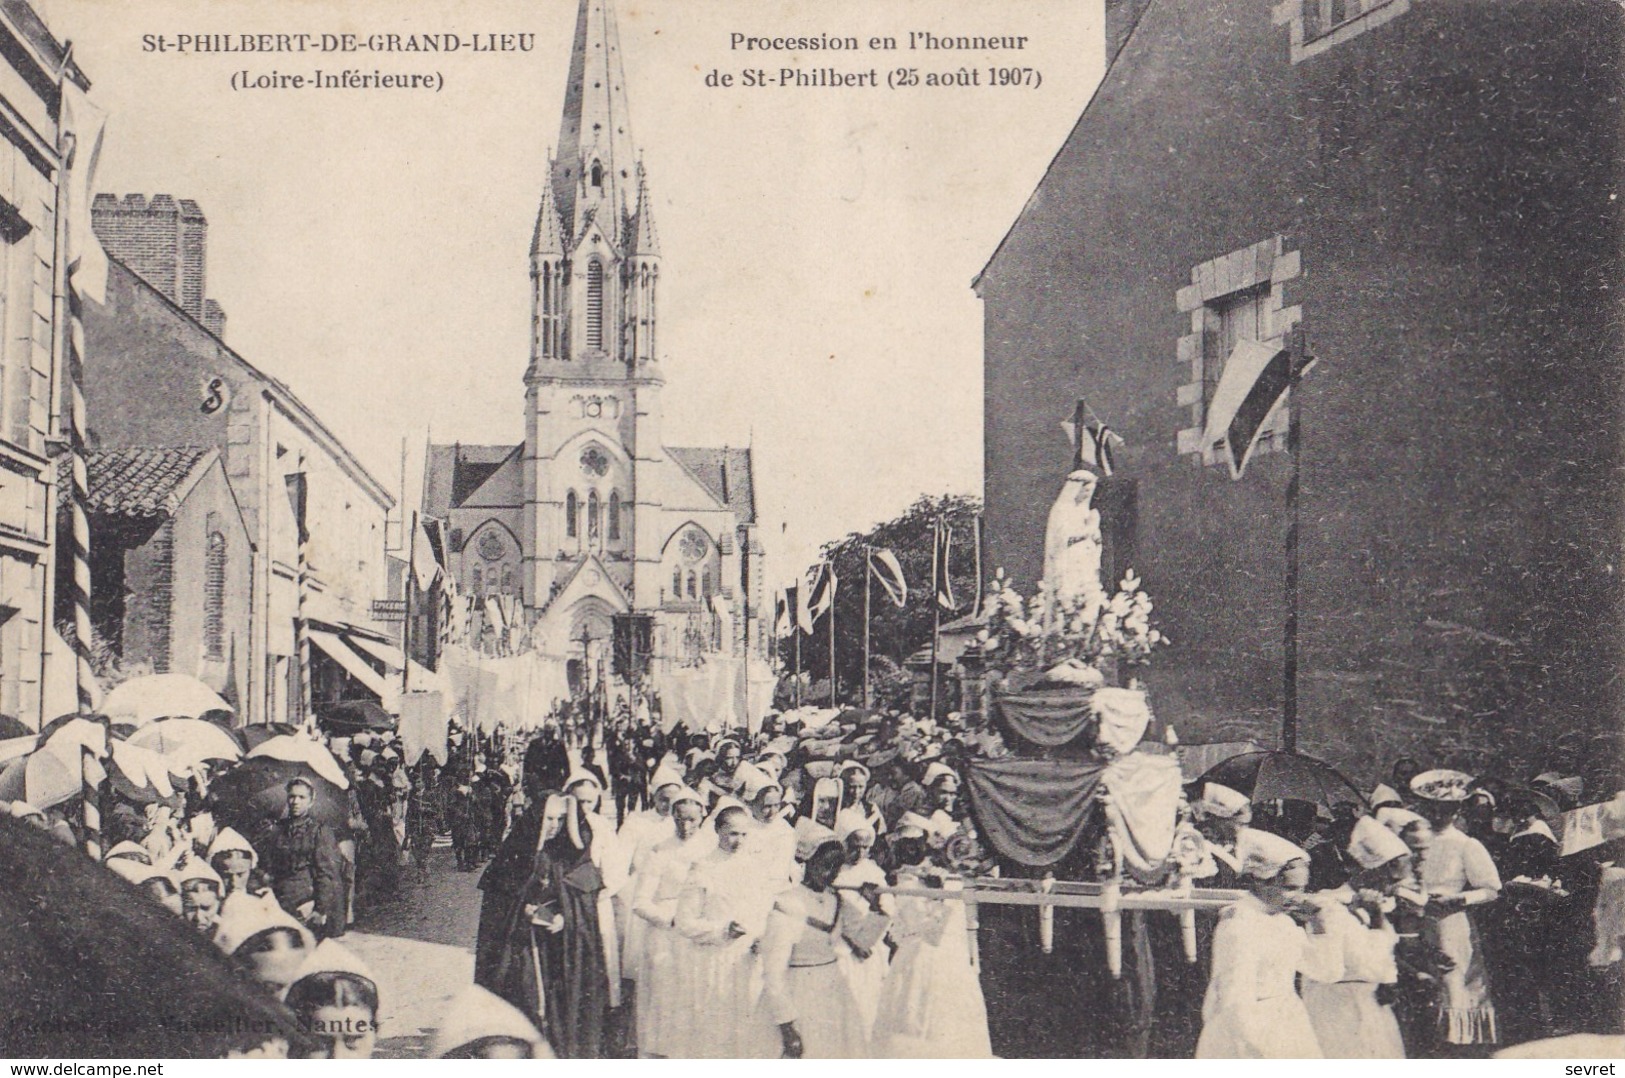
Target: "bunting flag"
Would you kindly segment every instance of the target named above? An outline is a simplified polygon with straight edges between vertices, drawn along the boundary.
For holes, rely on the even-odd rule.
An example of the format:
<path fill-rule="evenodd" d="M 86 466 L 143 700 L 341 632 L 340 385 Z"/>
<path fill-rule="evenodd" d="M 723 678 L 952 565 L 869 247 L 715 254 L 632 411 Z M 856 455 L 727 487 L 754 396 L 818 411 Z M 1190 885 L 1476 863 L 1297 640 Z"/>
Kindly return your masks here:
<path fill-rule="evenodd" d="M 303 468 L 304 459 L 302 450 L 298 458 L 298 471 L 285 475 L 285 483 L 295 519 L 297 539 L 296 570 L 296 645 L 300 691 L 298 706 L 300 719 L 307 728 L 314 729 L 315 719 L 313 710 L 311 641 L 306 607 L 309 533 L 307 520 L 308 480 Z"/>
<path fill-rule="evenodd" d="M 895 554 L 889 548 L 870 551 L 869 559 L 871 570 L 893 603 L 900 608 L 906 604 L 908 592 L 907 585 L 900 563 Z"/>
<path fill-rule="evenodd" d="M 806 599 L 801 627 L 805 633 L 811 634 L 815 623 L 832 608 L 838 581 L 831 562 L 823 561 L 809 570 L 805 587 Z"/>
<path fill-rule="evenodd" d="M 1281 344 L 1241 339 L 1225 362 L 1221 377 L 1208 406 L 1204 437 L 1204 446 L 1223 444 L 1233 479 L 1240 480 L 1265 425 L 1293 381 L 1313 367 L 1313 360 L 1299 360 L 1295 371 L 1291 352 Z"/>
<path fill-rule="evenodd" d="M 426 521 L 418 524 L 412 539 L 411 562 L 419 591 L 428 592 L 442 572 L 441 566 L 428 530 Z"/>
<path fill-rule="evenodd" d="M 951 612 L 957 610 L 959 605 L 954 595 L 950 570 L 951 560 L 952 530 L 945 519 L 938 517 L 936 523 L 935 530 L 933 575 L 936 582 L 936 601 L 944 609 Z"/>

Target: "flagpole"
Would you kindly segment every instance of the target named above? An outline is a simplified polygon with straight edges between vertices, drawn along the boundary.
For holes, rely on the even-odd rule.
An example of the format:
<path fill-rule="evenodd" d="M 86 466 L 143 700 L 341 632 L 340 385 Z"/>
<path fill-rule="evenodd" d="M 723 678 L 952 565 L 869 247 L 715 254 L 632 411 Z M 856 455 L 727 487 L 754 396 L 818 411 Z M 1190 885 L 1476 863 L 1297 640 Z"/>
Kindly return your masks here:
<path fill-rule="evenodd" d="M 792 626 L 793 652 L 793 699 L 796 707 L 800 708 L 802 704 L 800 677 L 801 670 L 800 653 L 800 638 L 802 631 L 799 621 L 799 615 L 795 615 L 796 619 Z"/>
<path fill-rule="evenodd" d="M 1290 458 L 1290 469 L 1286 495 L 1286 505 L 1288 520 L 1285 544 L 1285 601 L 1286 611 L 1284 633 L 1282 750 L 1289 753 L 1296 752 L 1298 733 L 1298 644 L 1301 457 L 1301 418 L 1302 404 L 1297 393 L 1305 348 L 1304 335 L 1301 326 L 1295 326 L 1289 334 L 1289 361 L 1287 451 Z"/>
<path fill-rule="evenodd" d="M 832 587 L 830 592 L 829 613 L 829 646 L 830 668 L 830 708 L 837 708 L 837 698 L 838 680 L 836 670 L 836 616 L 834 591 Z M 833 582 L 833 562 L 826 562 L 826 573 Z"/>
<path fill-rule="evenodd" d="M 404 596 L 404 615 L 402 635 L 403 666 L 402 673 L 402 692 L 403 698 L 409 691 L 409 675 L 411 648 L 413 593 L 415 585 L 415 538 L 418 526 L 418 511 L 413 511 L 411 519 L 411 534 L 407 544 L 407 570 L 403 592 Z M 403 440 L 403 462 L 404 460 L 404 438 Z"/>
<path fill-rule="evenodd" d="M 872 562 L 871 557 L 871 547 L 864 545 L 863 550 L 865 565 L 863 658 L 863 682 L 862 705 L 865 710 L 870 709 L 871 699 L 870 676 L 871 622 Z"/>
<path fill-rule="evenodd" d="M 940 573 L 945 567 L 939 566 L 943 520 L 938 516 L 934 522 L 932 542 L 932 595 L 933 627 L 931 651 L 930 688 L 930 708 L 929 717 L 934 720 L 937 715 L 939 699 L 938 664 L 940 635 L 941 587 Z"/>
<path fill-rule="evenodd" d="M 308 477 L 306 473 L 304 451 L 300 450 L 297 457 L 297 467 L 302 496 L 297 507 L 296 602 L 296 643 L 300 696 L 299 701 L 301 724 L 308 731 L 314 731 L 316 726 L 313 708 L 313 691 L 310 630 L 307 607 L 308 571 Z"/>

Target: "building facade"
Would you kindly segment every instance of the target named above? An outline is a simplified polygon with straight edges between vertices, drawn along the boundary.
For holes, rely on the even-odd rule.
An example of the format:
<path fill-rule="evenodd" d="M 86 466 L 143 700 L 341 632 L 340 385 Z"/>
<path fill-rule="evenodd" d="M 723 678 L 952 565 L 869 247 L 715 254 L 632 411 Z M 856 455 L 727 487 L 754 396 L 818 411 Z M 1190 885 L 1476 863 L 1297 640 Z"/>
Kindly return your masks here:
<path fill-rule="evenodd" d="M 1619 325 L 1622 7 L 1615 3 L 1514 4 L 1397 0 L 1108 0 L 1108 74 L 976 285 L 985 313 L 985 488 L 989 561 L 1029 589 L 1041 572 L 1045 521 L 1072 454 L 1059 427 L 1078 399 L 1122 437 L 1115 480 L 1128 486 L 1133 556 L 1172 643 L 1148 672 L 1158 714 L 1190 741 L 1276 736 L 1282 705 L 1288 415 L 1301 408 L 1300 706 L 1303 749 L 1373 772 L 1402 753 L 1474 766 L 1598 768 L 1617 760 L 1622 348 Z M 1204 435 L 1207 404 L 1238 341 L 1281 342 L 1298 325 L 1319 363 L 1267 423 L 1256 455 L 1238 482 Z"/>
<path fill-rule="evenodd" d="M 92 451 L 87 458 L 88 498 L 86 507 L 91 529 L 92 621 L 100 639 L 115 656 L 121 673 L 183 673 L 201 680 L 241 710 L 249 680 L 254 550 L 247 526 L 216 448 L 177 447 Z M 58 562 L 58 620 L 72 619 L 65 604 L 71 567 L 64 558 Z M 64 512 L 59 527 L 68 526 Z"/>
<path fill-rule="evenodd" d="M 517 445 L 430 445 L 423 500 L 425 514 L 444 523 L 457 590 L 476 599 L 511 595 L 522 608 L 531 649 L 561 661 L 602 658 L 617 614 L 651 614 L 655 663 L 695 664 L 708 654 L 739 658 L 768 653 L 762 615 L 764 567 L 755 504 L 753 460 L 749 449 L 668 446 L 661 425 L 661 392 L 666 378 L 659 331 L 662 261 L 649 184 L 634 149 L 614 7 L 603 0 L 581 0 L 557 149 L 542 196 L 530 250 L 532 325 L 529 366 L 524 373 L 525 442 Z"/>
<path fill-rule="evenodd" d="M 246 629 L 250 659 L 242 719 L 253 722 L 297 720 L 299 705 L 299 669 L 296 632 L 301 613 L 319 630 L 314 661 L 343 669 L 385 668 L 357 642 L 386 643 L 389 626 L 373 619 L 373 602 L 389 598 L 385 524 L 394 499 L 286 385 L 249 363 L 163 292 L 115 258 L 111 258 L 106 304 L 86 304 L 86 397 L 91 441 L 99 449 L 196 446 L 217 449 L 256 551 L 251 624 Z M 304 476 L 306 542 L 302 543 L 289 477 Z M 299 580 L 302 544 L 305 579 L 303 608 Z"/>

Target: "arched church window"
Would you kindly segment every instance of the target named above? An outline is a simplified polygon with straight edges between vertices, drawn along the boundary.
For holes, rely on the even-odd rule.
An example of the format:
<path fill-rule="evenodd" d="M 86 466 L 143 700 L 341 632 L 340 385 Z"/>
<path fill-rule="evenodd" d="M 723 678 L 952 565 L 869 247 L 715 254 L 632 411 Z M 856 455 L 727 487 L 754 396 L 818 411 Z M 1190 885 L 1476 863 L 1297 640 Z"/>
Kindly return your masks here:
<path fill-rule="evenodd" d="M 592 166 L 591 171 L 591 182 L 594 187 L 603 187 L 604 170 L 600 162 L 595 161 Z"/>
<path fill-rule="evenodd" d="M 712 581 L 710 571 L 707 569 L 701 573 L 701 592 L 704 598 L 709 599 L 712 594 Z"/>
<path fill-rule="evenodd" d="M 586 312 L 587 322 L 586 330 L 587 346 L 592 349 L 601 349 L 603 345 L 603 321 L 604 275 L 602 264 L 596 259 L 591 259 L 587 268 Z"/>
<path fill-rule="evenodd" d="M 612 492 L 609 499 L 607 521 L 607 533 L 610 541 L 618 543 L 621 539 L 621 503 L 618 492 Z"/>
<path fill-rule="evenodd" d="M 504 594 L 511 594 L 513 590 L 513 570 L 511 566 L 505 565 L 501 571 L 501 586 Z"/>
<path fill-rule="evenodd" d="M 687 597 L 690 599 L 698 599 L 697 586 L 697 578 L 694 572 L 690 571 L 687 576 Z"/>
<path fill-rule="evenodd" d="M 600 513 L 601 505 L 598 493 L 593 491 L 589 493 L 587 514 L 588 526 L 588 538 L 596 543 L 600 535 Z"/>
<path fill-rule="evenodd" d="M 483 575 L 482 570 L 479 566 L 475 566 L 472 571 L 472 589 L 474 594 L 478 596 L 483 596 L 484 592 Z"/>
<path fill-rule="evenodd" d="M 681 568 L 674 568 L 672 584 L 672 599 L 682 599 L 682 582 L 683 576 Z"/>
<path fill-rule="evenodd" d="M 568 492 L 565 503 L 566 529 L 566 537 L 575 538 L 578 534 L 578 525 L 577 521 L 578 509 L 578 499 L 576 494 L 573 490 Z"/>

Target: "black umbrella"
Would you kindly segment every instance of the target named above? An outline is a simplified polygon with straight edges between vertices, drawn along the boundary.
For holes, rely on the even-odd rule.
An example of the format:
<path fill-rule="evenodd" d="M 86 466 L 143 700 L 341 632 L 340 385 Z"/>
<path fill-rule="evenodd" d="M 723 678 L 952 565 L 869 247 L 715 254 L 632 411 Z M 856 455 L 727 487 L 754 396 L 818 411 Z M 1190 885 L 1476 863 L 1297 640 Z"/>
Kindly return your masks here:
<path fill-rule="evenodd" d="M 314 792 L 311 813 L 317 820 L 336 828 L 344 827 L 349 817 L 349 800 L 346 791 L 318 775 L 308 764 L 265 757 L 250 757 L 216 779 L 210 787 L 209 802 L 216 819 L 250 837 L 265 823 L 283 816 L 286 809 L 286 784 L 297 777 L 309 782 Z"/>
<path fill-rule="evenodd" d="M 299 733 L 300 727 L 284 723 L 265 723 L 248 725 L 234 731 L 241 739 L 246 750 L 251 750 L 274 737 Z"/>
<path fill-rule="evenodd" d="M 354 700 L 319 706 L 318 719 L 323 726 L 338 734 L 349 734 L 361 731 L 394 731 L 398 725 L 398 720 L 374 700 Z"/>
<path fill-rule="evenodd" d="M 160 1058 L 218 1058 L 233 1050 L 246 1051 L 278 1037 L 299 1048 L 306 1040 L 294 1016 L 184 921 L 108 870 L 40 830 L 7 818 L 0 821 L 0 925 L 0 1051 L 11 1057 Z"/>
<path fill-rule="evenodd" d="M 1309 756 L 1281 751 L 1261 751 L 1241 754 L 1225 760 L 1211 768 L 1196 781 L 1198 789 L 1207 782 L 1219 783 L 1246 795 L 1254 805 L 1276 800 L 1296 800 L 1330 808 L 1339 803 L 1350 803 L 1366 808 L 1366 800 L 1352 782 L 1328 764 Z"/>
<path fill-rule="evenodd" d="M 25 725 L 18 719 L 9 715 L 0 713 L 0 740 L 4 740 L 26 736 L 33 736 L 36 732 Z"/>

